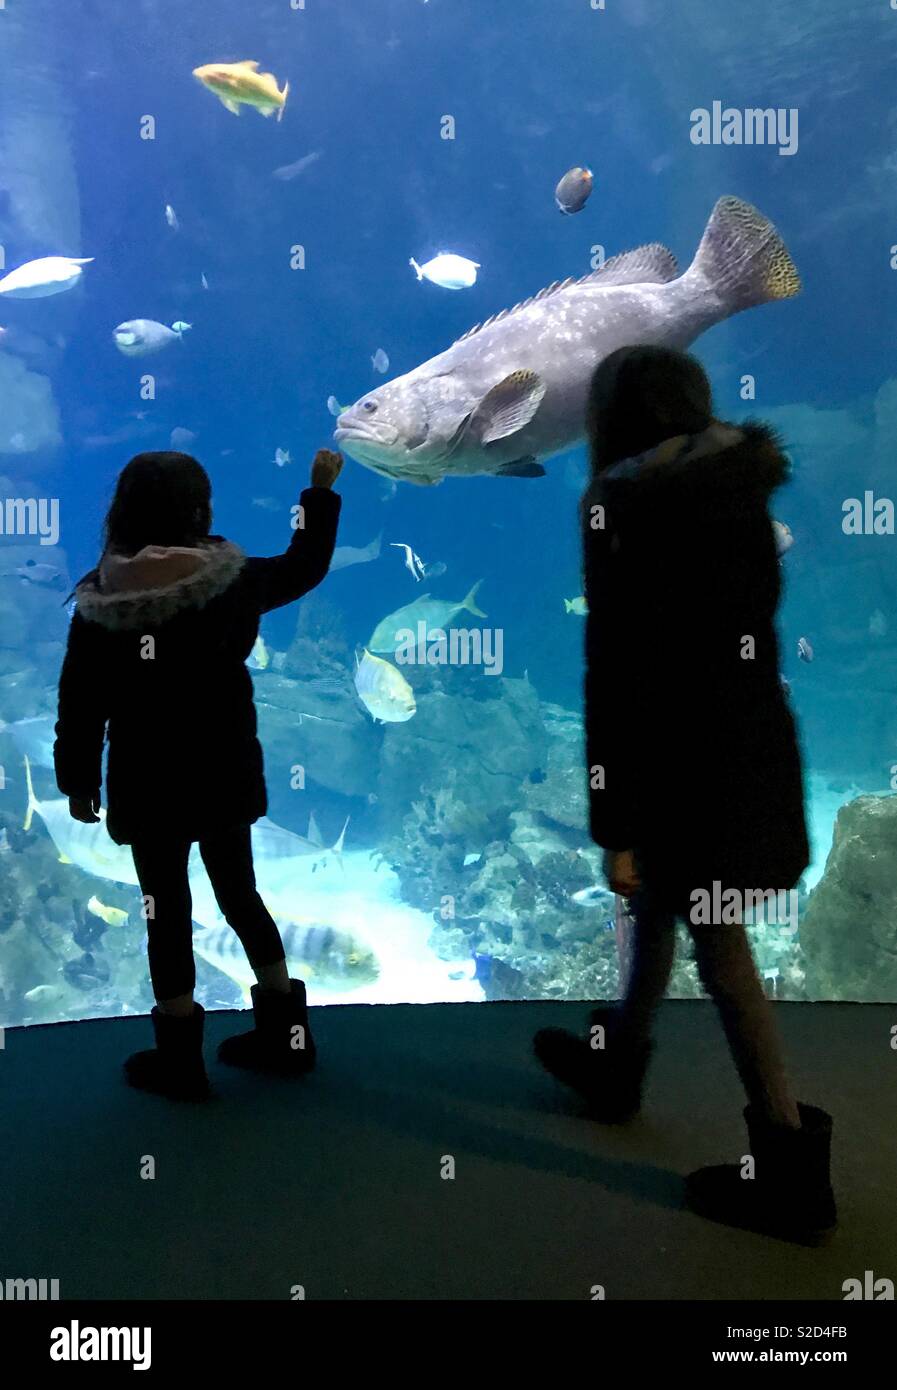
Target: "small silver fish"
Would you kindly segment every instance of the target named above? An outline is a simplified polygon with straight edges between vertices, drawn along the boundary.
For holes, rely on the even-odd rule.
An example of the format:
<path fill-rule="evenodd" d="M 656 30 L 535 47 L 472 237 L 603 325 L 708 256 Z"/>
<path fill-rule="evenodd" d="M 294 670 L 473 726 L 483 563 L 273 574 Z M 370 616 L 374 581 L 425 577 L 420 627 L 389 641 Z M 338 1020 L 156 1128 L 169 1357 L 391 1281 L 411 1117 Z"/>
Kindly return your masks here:
<path fill-rule="evenodd" d="M 165 218 L 168 225 L 172 230 L 177 231 L 180 225 L 174 209 L 170 204 L 166 204 L 165 209 Z"/>
<path fill-rule="evenodd" d="M 790 529 L 786 524 L 773 519 L 772 523 L 775 539 L 777 555 L 780 557 L 786 553 L 794 544 L 794 538 Z"/>
<path fill-rule="evenodd" d="M 335 396 L 332 395 L 327 398 L 327 408 L 330 414 L 335 418 L 342 414 L 345 409 L 340 404 Z"/>
<path fill-rule="evenodd" d="M 275 451 L 274 462 L 277 467 L 282 467 L 292 462 L 289 451 L 278 447 Z"/>
<path fill-rule="evenodd" d="M 266 510 L 275 511 L 280 510 L 281 505 L 274 497 L 255 497 L 251 499 L 252 505 Z"/>
<path fill-rule="evenodd" d="M 204 290 L 209 290 L 209 284 L 206 276 L 204 272 L 201 275 L 201 285 Z"/>
<path fill-rule="evenodd" d="M 170 445 L 173 450 L 180 451 L 184 450 L 190 444 L 194 442 L 197 437 L 196 433 L 184 427 L 176 427 L 172 429 L 170 436 Z"/>
<path fill-rule="evenodd" d="M 280 166 L 273 171 L 272 176 L 282 181 L 291 181 L 297 177 L 321 157 L 322 151 L 315 151 L 304 156 L 291 164 Z"/>
<path fill-rule="evenodd" d="M 51 565 L 28 560 L 24 565 L 17 567 L 15 573 L 25 582 L 48 586 L 55 586 L 62 579 L 61 570 Z"/>
<path fill-rule="evenodd" d="M 405 553 L 404 565 L 408 569 L 415 581 L 419 582 L 423 577 L 425 567 L 423 562 L 420 558 L 407 543 L 390 542 L 390 546 L 403 549 Z"/>
<path fill-rule="evenodd" d="M 797 654 L 799 659 L 806 663 L 811 663 L 814 659 L 814 651 L 811 645 L 806 638 L 802 636 L 798 639 L 797 648 Z"/>
<path fill-rule="evenodd" d="M 593 190 L 593 174 L 588 168 L 575 166 L 564 174 L 555 189 L 555 201 L 561 213 L 571 215 L 581 211 Z"/>
<path fill-rule="evenodd" d="M 379 373 L 384 374 L 389 370 L 390 363 L 388 355 L 382 348 L 378 348 L 371 358 L 372 368 Z"/>

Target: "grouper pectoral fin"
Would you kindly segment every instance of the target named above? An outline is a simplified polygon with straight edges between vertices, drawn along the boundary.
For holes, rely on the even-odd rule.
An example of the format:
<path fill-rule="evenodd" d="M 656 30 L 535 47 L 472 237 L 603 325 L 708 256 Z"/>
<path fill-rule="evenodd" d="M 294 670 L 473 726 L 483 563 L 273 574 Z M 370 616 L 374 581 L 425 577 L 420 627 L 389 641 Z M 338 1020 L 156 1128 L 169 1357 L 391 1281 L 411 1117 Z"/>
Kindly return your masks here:
<path fill-rule="evenodd" d="M 221 96 L 220 99 L 225 108 L 232 113 L 238 116 L 240 115 L 240 105 L 229 97 Z"/>
<path fill-rule="evenodd" d="M 546 386 L 537 373 L 527 368 L 511 373 L 487 392 L 470 416 L 467 431 L 475 436 L 482 445 L 509 437 L 522 429 L 532 420 L 546 392 Z"/>
<path fill-rule="evenodd" d="M 546 469 L 532 456 L 527 456 L 504 464 L 495 470 L 494 476 L 503 477 L 540 477 L 546 475 Z"/>

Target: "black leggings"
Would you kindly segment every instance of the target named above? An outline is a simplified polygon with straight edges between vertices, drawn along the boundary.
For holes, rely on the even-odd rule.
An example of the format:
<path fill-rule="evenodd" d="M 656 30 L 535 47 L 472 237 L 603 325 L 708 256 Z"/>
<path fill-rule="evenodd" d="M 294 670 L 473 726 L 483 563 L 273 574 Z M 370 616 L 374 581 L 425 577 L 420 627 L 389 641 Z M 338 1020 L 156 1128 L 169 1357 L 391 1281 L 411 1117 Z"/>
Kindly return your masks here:
<path fill-rule="evenodd" d="M 160 836 L 131 844 L 135 867 L 143 896 L 151 899 L 152 915 L 147 916 L 149 969 L 156 1000 L 169 1000 L 192 992 L 195 984 L 195 968 L 192 944 L 192 901 L 188 878 L 188 860 L 192 842 Z M 224 920 L 235 930 L 253 967 L 272 966 L 285 958 L 283 943 L 275 923 L 257 891 L 252 857 L 250 825 L 243 825 L 199 839 L 199 850 Z"/>

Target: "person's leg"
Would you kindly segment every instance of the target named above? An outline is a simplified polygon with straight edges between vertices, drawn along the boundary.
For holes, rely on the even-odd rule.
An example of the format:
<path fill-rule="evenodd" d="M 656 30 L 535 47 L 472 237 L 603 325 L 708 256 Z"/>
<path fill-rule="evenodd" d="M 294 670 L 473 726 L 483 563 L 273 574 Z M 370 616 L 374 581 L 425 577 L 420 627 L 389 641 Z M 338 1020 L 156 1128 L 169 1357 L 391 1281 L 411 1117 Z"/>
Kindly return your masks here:
<path fill-rule="evenodd" d="M 198 846 L 220 910 L 241 941 L 260 987 L 265 990 L 289 994 L 291 989 L 283 943 L 276 925 L 257 890 L 252 855 L 250 825 L 236 827 L 201 839 Z"/>
<path fill-rule="evenodd" d="M 619 1037 L 636 1042 L 647 1042 L 650 1038 L 655 1014 L 669 982 L 675 951 L 675 918 L 672 913 L 656 904 L 647 891 L 642 890 L 630 900 L 634 920 L 632 958 L 624 996 L 619 1006 L 618 1023 Z"/>
<path fill-rule="evenodd" d="M 147 901 L 148 958 L 153 992 L 161 1013 L 175 1017 L 190 1017 L 194 1009 L 195 969 L 192 946 L 192 903 L 187 873 L 190 845 L 188 841 L 159 839 L 139 841 L 132 845 L 132 853 L 142 894 Z"/>
<path fill-rule="evenodd" d="M 732 1055 L 749 1100 L 771 1123 L 798 1128 L 801 1123 L 798 1107 L 787 1078 L 783 1054 L 771 1004 L 765 994 L 743 924 L 691 927 L 699 973 L 704 986 L 716 1004 Z"/>

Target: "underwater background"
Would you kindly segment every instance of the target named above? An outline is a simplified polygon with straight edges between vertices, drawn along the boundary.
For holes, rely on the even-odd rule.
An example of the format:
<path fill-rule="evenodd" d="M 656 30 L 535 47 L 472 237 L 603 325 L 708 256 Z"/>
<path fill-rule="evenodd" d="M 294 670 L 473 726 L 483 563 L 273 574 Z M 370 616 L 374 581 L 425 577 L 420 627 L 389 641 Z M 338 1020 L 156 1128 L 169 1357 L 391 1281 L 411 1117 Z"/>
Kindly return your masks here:
<path fill-rule="evenodd" d="M 135 0 L 117 8 L 95 0 L 6 0 L 0 7 L 0 274 L 43 256 L 92 257 L 70 290 L 39 299 L 0 298 L 0 501 L 58 498 L 58 545 L 5 525 L 0 547 L 0 1025 L 147 1011 L 151 1004 L 139 890 L 97 859 L 73 863 L 48 755 L 72 584 L 98 561 L 102 520 L 119 470 L 136 451 L 177 447 L 197 455 L 213 478 L 215 529 L 255 555 L 282 551 L 313 453 L 333 440 L 329 397 L 345 405 L 441 351 L 473 325 L 564 277 L 588 274 L 594 258 L 660 240 L 688 266 L 716 199 L 734 193 L 775 222 L 803 278 L 802 295 L 729 318 L 697 340 L 723 419 L 764 418 L 779 430 L 795 470 L 774 511 L 791 532 L 780 621 L 783 667 L 804 746 L 814 859 L 801 887 L 799 930 L 760 921 L 750 929 L 770 992 L 785 999 L 897 999 L 897 575 L 893 529 L 845 535 L 844 500 L 893 495 L 897 428 L 897 117 L 892 99 L 897 13 L 885 3 L 687 0 L 255 0 Z M 582 594 L 576 508 L 587 470 L 580 447 L 547 461 L 545 478 L 450 478 L 434 489 L 392 484 L 347 458 L 339 545 L 364 548 L 304 601 L 266 617 L 254 677 L 272 821 L 297 835 L 295 861 L 271 863 L 257 846 L 258 879 L 315 1003 L 616 996 L 620 941 L 597 850 L 588 838 L 581 738 L 582 616 L 565 604 Z M 421 595 L 459 602 L 477 582 L 477 602 L 504 639 L 502 675 L 462 666 L 407 671 L 418 707 L 408 722 L 375 725 L 354 689 L 355 657 L 381 619 Z M 199 65 L 249 59 L 291 86 L 281 121 L 228 110 L 191 75 Z M 692 110 L 721 105 L 798 112 L 798 146 L 691 143 Z M 200 872 L 194 882 L 199 1000 L 209 1007 L 238 1005 L 246 982 L 215 963 L 219 916 Z M 136 318 L 191 325 L 145 362 L 117 351 L 112 330 Z M 479 263 L 475 284 L 452 292 L 412 271 L 445 250 Z M 560 216 L 553 190 L 575 165 L 591 168 L 595 189 L 580 213 Z M 683 932 L 673 993 L 701 993 Z M 404 544 L 434 570 L 422 582 L 404 565 Z M 39 811 L 27 816 L 26 753 Z"/>

